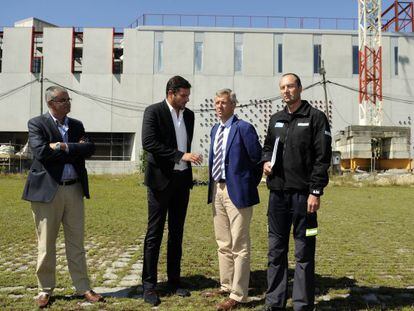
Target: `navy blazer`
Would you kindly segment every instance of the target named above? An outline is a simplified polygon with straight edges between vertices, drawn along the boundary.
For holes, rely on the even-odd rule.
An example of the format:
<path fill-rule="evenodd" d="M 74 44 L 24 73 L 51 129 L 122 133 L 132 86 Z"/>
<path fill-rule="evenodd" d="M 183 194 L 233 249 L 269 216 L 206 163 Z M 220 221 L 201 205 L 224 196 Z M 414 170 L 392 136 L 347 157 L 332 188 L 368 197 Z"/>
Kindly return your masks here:
<path fill-rule="evenodd" d="M 225 170 L 226 184 L 229 196 L 233 204 L 238 208 L 242 208 L 252 206 L 260 202 L 257 188 L 262 176 L 262 170 L 259 164 L 261 156 L 261 146 L 255 128 L 248 122 L 241 120 L 234 116 L 228 137 L 226 147 L 225 160 Z M 213 148 L 215 137 L 219 124 L 213 126 L 210 134 L 211 140 L 209 158 L 209 178 L 208 203 L 211 203 L 213 199 L 213 186 L 212 171 L 214 154 Z"/>
<path fill-rule="evenodd" d="M 68 134 L 68 140 L 69 152 L 61 150 L 53 150 L 49 147 L 49 143 L 62 142 L 62 137 L 56 124 L 50 114 L 46 114 L 30 119 L 28 123 L 29 137 L 29 145 L 34 158 L 27 179 L 22 197 L 24 200 L 47 203 L 52 201 L 57 191 L 63 172 L 64 164 L 72 164 L 81 182 L 84 196 L 89 197 L 89 192 L 87 172 L 85 166 L 85 159 L 91 156 L 95 152 L 95 147 L 92 142 L 78 143 L 82 139 L 87 140 L 85 136 L 85 131 L 82 122 L 76 119 L 68 118 L 68 123 L 69 127 Z"/>

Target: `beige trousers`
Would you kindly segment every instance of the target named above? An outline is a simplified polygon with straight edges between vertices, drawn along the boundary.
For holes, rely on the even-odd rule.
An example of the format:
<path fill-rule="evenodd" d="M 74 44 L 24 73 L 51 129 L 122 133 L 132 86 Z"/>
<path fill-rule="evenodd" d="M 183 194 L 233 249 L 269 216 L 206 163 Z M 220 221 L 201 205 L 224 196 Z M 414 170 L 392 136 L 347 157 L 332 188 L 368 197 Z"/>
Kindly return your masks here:
<path fill-rule="evenodd" d="M 248 302 L 248 289 L 250 274 L 250 224 L 252 216 L 253 207 L 239 209 L 234 206 L 229 197 L 225 183 L 215 183 L 213 193 L 213 216 L 216 241 L 218 245 L 218 253 L 220 276 L 221 289 L 229 292 L 231 298 L 239 302 Z"/>
<path fill-rule="evenodd" d="M 61 222 L 63 224 L 66 254 L 68 266 L 72 281 L 77 293 L 81 294 L 90 289 L 89 279 L 87 274 L 86 259 L 84 245 L 84 212 L 83 193 L 80 182 L 67 186 L 59 186 L 55 198 L 49 203 L 32 202 L 31 206 L 35 223 L 38 242 L 37 276 L 39 291 L 51 294 L 56 284 L 56 241 Z"/>

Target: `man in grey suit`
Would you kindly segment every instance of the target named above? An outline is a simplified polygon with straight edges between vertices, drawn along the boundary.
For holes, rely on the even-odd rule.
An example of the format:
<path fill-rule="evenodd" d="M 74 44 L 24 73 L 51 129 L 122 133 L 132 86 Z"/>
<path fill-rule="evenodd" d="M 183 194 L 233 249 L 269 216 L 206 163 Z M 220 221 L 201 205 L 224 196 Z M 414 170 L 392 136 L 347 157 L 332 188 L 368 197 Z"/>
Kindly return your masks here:
<path fill-rule="evenodd" d="M 94 144 L 85 137 L 85 131 L 81 121 L 67 117 L 71 107 L 70 100 L 67 90 L 58 86 L 51 86 L 46 90 L 45 97 L 49 111 L 43 115 L 30 119 L 28 123 L 29 135 L 29 145 L 33 154 L 33 162 L 29 172 L 23 195 L 23 199 L 31 202 L 31 206 L 35 223 L 38 242 L 37 278 L 40 292 L 36 299 L 38 307 L 43 308 L 48 306 L 56 282 L 55 278 L 56 266 L 56 241 L 61 222 L 64 228 L 66 255 L 70 274 L 75 288 L 78 294 L 84 296 L 87 301 L 92 302 L 104 301 L 102 297 L 91 289 L 87 271 L 84 244 L 84 209 L 83 196 L 89 198 L 88 181 L 87 172 L 85 166 L 85 159 L 91 156 L 95 150 Z"/>

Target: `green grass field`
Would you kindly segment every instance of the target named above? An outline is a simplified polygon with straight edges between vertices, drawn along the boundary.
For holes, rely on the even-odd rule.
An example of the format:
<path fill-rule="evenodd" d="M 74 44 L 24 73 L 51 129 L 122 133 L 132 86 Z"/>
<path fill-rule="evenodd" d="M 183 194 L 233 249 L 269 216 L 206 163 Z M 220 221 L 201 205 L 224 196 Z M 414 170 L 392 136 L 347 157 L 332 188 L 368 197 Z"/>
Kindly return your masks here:
<path fill-rule="evenodd" d="M 317 310 L 414 310 L 414 186 L 357 186 L 336 184 L 327 188 L 318 217 L 320 230 L 317 243 Z M 141 245 L 146 226 L 147 209 L 146 202 L 146 189 L 142 184 L 142 177 L 135 176 L 94 176 L 90 178 L 92 199 L 86 201 L 86 244 L 89 271 L 94 287 L 105 287 L 105 271 L 124 254 L 128 253 L 125 265 L 116 271 L 120 279 L 129 273 L 131 266 L 141 260 L 142 250 Z M 1 175 L 0 183 L 0 310 L 35 310 L 33 298 L 36 293 L 35 265 L 36 259 L 36 239 L 30 205 L 20 199 L 25 177 Z M 211 206 L 206 204 L 206 186 L 197 186 L 192 190 L 185 230 L 182 276 L 192 291 L 192 296 L 185 299 L 167 294 L 163 296 L 159 310 L 213 310 L 220 298 L 209 300 L 201 297 L 201 291 L 218 286 L 218 267 L 215 242 L 213 232 Z M 55 300 L 50 310 L 150 310 L 137 293 L 136 286 L 128 287 L 128 298 L 108 298 L 106 303 L 83 307 L 81 299 L 70 296 L 73 292 L 64 254 L 62 234 L 58 241 L 58 281 Z M 266 216 L 268 192 L 265 186 L 260 186 L 261 202 L 255 209 L 251 226 L 252 248 L 251 296 L 257 298 L 242 310 L 260 310 L 264 303 L 263 299 L 266 286 L 267 244 L 267 223 Z M 165 243 L 163 243 L 159 267 L 159 279 L 166 280 Z M 292 252 L 290 252 L 290 264 L 294 267 Z"/>

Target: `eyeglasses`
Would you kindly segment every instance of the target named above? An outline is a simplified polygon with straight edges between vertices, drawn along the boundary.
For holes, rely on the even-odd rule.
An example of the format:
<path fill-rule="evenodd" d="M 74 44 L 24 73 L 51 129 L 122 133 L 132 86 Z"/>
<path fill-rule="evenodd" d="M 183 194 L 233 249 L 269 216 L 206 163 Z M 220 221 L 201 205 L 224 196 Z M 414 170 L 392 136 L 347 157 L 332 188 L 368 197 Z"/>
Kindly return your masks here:
<path fill-rule="evenodd" d="M 65 98 L 67 99 L 63 99 L 57 100 L 53 99 L 52 101 L 59 103 L 66 103 L 71 101 L 73 99 L 69 98 Z"/>

